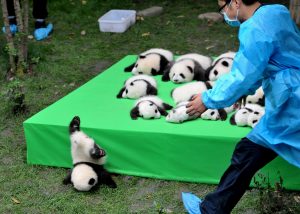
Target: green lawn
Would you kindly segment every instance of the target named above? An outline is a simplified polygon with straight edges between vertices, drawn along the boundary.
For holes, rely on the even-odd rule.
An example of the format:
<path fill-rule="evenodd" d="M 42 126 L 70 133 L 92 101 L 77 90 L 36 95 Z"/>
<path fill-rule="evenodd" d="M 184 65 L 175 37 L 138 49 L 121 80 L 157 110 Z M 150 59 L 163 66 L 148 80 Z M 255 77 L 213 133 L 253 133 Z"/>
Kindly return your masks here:
<path fill-rule="evenodd" d="M 22 122 L 83 84 L 128 54 L 137 54 L 149 48 L 157 47 L 171 50 L 176 54 L 195 52 L 211 56 L 215 56 L 229 50 L 237 50 L 238 45 L 237 34 L 237 29 L 233 29 L 221 23 L 214 24 L 198 21 L 197 16 L 202 12 L 217 11 L 217 1 L 205 0 L 190 0 L 186 1 L 174 0 L 163 1 L 153 0 L 148 1 L 116 0 L 87 0 L 85 5 L 82 1 L 68 0 L 63 1 L 51 0 L 48 5 L 49 9 L 49 19 L 54 25 L 54 33 L 50 38 L 42 42 L 30 41 L 30 57 L 40 57 L 39 63 L 34 68 L 34 73 L 20 80 L 25 89 L 28 110 L 25 114 L 13 115 L 9 110 L 5 99 L 1 96 L 0 114 L 0 213 L 147 213 L 185 213 L 180 198 L 181 191 L 191 191 L 203 197 L 216 187 L 209 185 L 159 180 L 120 175 L 115 177 L 118 187 L 114 190 L 104 187 L 94 193 L 78 193 L 69 186 L 62 185 L 62 180 L 66 173 L 66 169 L 41 166 L 26 165 L 26 150 Z M 124 34 L 100 33 L 97 19 L 107 11 L 111 9 L 143 9 L 154 5 L 164 6 L 164 13 L 157 17 L 147 18 L 143 21 L 139 21 Z M 253 190 L 247 192 L 235 209 L 233 213 L 259 213 L 259 190 Z M 8 83 L 4 79 L 8 61 L 4 52 L 5 38 L 3 33 L 0 37 L 1 52 L 0 57 L 0 89 L 3 95 L 7 89 Z M 299 204 L 293 199 L 299 193 L 290 192 L 282 194 L 286 201 L 288 209 L 279 213 L 299 213 Z M 86 35 L 81 35 L 82 30 L 86 30 Z M 150 32 L 149 37 L 142 34 Z M 33 22 L 30 18 L 31 30 Z"/>

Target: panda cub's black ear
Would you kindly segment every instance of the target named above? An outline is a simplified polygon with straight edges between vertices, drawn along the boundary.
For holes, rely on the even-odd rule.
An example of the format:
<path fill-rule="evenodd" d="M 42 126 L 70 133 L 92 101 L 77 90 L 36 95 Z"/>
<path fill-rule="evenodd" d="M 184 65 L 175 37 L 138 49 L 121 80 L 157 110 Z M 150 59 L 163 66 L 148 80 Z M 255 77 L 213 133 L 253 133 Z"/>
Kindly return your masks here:
<path fill-rule="evenodd" d="M 118 98 L 122 98 L 122 95 L 126 88 L 125 85 L 119 92 L 116 97 Z"/>
<path fill-rule="evenodd" d="M 140 107 L 136 106 L 131 110 L 130 115 L 133 120 L 136 120 L 139 116 L 139 108 Z"/>
<path fill-rule="evenodd" d="M 124 71 L 127 72 L 131 72 L 135 65 L 135 63 L 132 64 L 124 68 Z"/>

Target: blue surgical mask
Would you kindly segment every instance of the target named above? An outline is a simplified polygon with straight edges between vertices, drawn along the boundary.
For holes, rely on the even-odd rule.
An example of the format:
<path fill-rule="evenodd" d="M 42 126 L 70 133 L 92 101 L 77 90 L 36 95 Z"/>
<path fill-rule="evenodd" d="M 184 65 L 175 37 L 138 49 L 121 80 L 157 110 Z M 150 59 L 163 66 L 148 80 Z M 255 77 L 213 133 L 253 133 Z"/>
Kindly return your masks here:
<path fill-rule="evenodd" d="M 224 17 L 225 22 L 229 25 L 233 27 L 239 27 L 241 23 L 237 18 L 239 13 L 239 9 L 238 8 L 237 13 L 235 19 L 230 19 L 226 13 L 227 12 L 224 12 L 222 13 Z M 232 2 L 230 2 L 229 7 L 231 3 Z"/>

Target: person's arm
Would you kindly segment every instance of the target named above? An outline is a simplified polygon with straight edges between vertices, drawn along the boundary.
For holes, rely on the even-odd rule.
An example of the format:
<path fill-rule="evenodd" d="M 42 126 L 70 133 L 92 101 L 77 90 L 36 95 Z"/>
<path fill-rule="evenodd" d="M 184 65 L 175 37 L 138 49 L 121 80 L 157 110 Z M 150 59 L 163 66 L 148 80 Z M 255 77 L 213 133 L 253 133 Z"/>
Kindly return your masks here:
<path fill-rule="evenodd" d="M 244 29 L 243 31 L 247 33 L 240 34 L 240 42 L 241 40 L 240 48 L 234 59 L 233 65 L 230 73 L 227 74 L 218 79 L 213 88 L 209 90 L 202 93 L 202 101 L 207 108 L 216 109 L 227 107 L 231 105 L 244 95 L 250 94 L 254 92 L 260 85 L 263 78 L 264 71 L 266 67 L 273 52 L 274 47 L 272 41 L 270 37 L 262 32 L 255 30 L 257 31 L 248 32 Z"/>

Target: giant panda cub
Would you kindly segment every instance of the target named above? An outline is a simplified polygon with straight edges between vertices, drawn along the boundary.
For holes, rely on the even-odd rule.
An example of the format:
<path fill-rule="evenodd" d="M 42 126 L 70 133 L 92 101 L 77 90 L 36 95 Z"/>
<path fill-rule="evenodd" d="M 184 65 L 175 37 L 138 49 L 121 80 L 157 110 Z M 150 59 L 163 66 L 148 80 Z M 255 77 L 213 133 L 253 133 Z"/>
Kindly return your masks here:
<path fill-rule="evenodd" d="M 145 119 L 157 119 L 161 117 L 161 115 L 166 116 L 167 114 L 166 110 L 169 110 L 173 107 L 168 104 L 163 102 L 159 97 L 149 95 L 151 96 L 145 96 L 137 100 L 135 104 L 130 113 L 131 119 L 135 120 L 139 117 L 141 117 Z"/>
<path fill-rule="evenodd" d="M 192 80 L 196 80 L 205 81 L 205 72 L 212 62 L 212 59 L 209 57 L 194 53 L 190 54 L 183 55 L 177 58 L 175 62 L 165 70 L 162 79 L 162 81 L 168 81 L 170 80 L 175 83 L 191 82 Z"/>
<path fill-rule="evenodd" d="M 163 74 L 163 72 L 170 62 L 173 61 L 173 54 L 171 51 L 163 49 L 158 48 L 154 48 L 146 51 L 140 54 L 137 59 L 136 62 L 129 66 L 124 69 L 125 72 L 131 72 L 135 75 L 141 74 L 152 75 L 156 75 Z"/>
<path fill-rule="evenodd" d="M 201 81 L 197 82 L 193 82 L 187 83 L 172 90 L 171 92 L 171 96 L 176 104 L 178 104 L 185 101 L 189 101 L 194 95 L 201 93 L 209 89 L 211 89 L 214 84 L 214 82 L 210 81 L 205 82 Z"/>
<path fill-rule="evenodd" d="M 111 176 L 109 172 L 104 169 L 104 165 L 106 160 L 106 152 L 96 144 L 94 140 L 85 134 L 84 132 L 80 131 L 80 118 L 77 116 L 75 116 L 70 123 L 69 128 L 70 137 L 71 143 L 71 152 L 73 163 L 73 167 L 63 181 L 64 184 L 72 184 L 76 190 L 81 191 L 89 191 L 96 188 L 101 184 L 105 184 L 112 188 L 116 188 L 117 186 Z"/>
<path fill-rule="evenodd" d="M 186 113 L 187 111 L 187 109 L 186 105 L 190 102 L 187 101 L 185 101 L 178 104 L 178 105 L 169 112 L 166 118 L 166 121 L 172 123 L 182 123 L 186 121 L 192 120 L 198 118 L 195 116 L 191 116 Z"/>
<path fill-rule="evenodd" d="M 233 106 L 227 107 L 223 109 L 208 109 L 204 112 L 201 114 L 201 118 L 205 120 L 221 120 L 223 121 L 227 119 L 227 115 L 232 112 L 233 112 L 235 108 L 235 103 Z"/>
<path fill-rule="evenodd" d="M 264 115 L 265 111 L 264 107 L 261 106 L 257 104 L 246 104 L 245 107 L 240 109 L 234 114 L 232 116 L 230 119 L 230 123 L 233 125 L 242 126 L 249 126 L 253 128 L 259 121 L 262 116 Z"/>
<path fill-rule="evenodd" d="M 146 95 L 157 95 L 157 84 L 156 80 L 152 77 L 147 75 L 138 75 L 131 77 L 125 81 L 124 85 L 121 89 L 117 95 L 117 98 L 123 98 L 136 99 Z"/>
<path fill-rule="evenodd" d="M 221 76 L 225 74 L 230 72 L 233 62 L 233 60 L 235 56 L 236 53 L 234 52 L 228 52 L 223 54 L 222 54 L 215 59 L 212 63 L 212 64 L 206 71 L 206 79 L 211 81 L 215 81 Z"/>
<path fill-rule="evenodd" d="M 259 87 L 253 95 L 250 95 L 246 96 L 246 104 L 257 104 L 261 106 L 265 106 L 265 97 L 262 87 Z"/>

